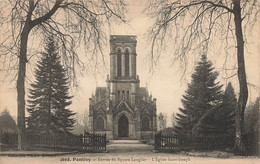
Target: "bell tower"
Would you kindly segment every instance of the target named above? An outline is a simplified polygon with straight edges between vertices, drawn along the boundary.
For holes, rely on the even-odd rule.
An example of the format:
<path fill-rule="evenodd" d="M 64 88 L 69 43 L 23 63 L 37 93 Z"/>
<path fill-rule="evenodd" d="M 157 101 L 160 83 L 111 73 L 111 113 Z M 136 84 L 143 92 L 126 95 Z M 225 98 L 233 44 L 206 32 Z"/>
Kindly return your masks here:
<path fill-rule="evenodd" d="M 132 35 L 111 35 L 110 38 L 110 81 L 109 79 L 110 87 L 110 95 L 113 107 L 114 106 L 121 102 L 120 101 L 124 100 L 129 103 L 129 105 L 133 106 L 134 105 L 137 88 L 138 86 L 139 88 L 139 79 L 137 75 L 136 74 L 136 45 L 137 43 L 136 36 Z"/>
<path fill-rule="evenodd" d="M 91 131 L 101 134 L 106 134 L 108 139 L 132 139 L 153 138 L 154 134 L 156 131 L 156 102 L 149 93 L 147 87 L 140 87 L 140 81 L 138 76 L 136 73 L 136 55 L 137 38 L 133 35 L 110 35 L 110 72 L 106 79 L 107 85 L 106 87 L 96 87 L 96 92 L 89 100 L 89 123 Z"/>

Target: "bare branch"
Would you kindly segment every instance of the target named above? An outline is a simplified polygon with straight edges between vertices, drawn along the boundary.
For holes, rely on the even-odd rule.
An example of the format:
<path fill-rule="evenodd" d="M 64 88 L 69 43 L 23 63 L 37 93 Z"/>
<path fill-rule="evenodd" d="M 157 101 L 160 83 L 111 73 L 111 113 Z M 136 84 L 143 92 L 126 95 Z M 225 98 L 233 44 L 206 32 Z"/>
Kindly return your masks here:
<path fill-rule="evenodd" d="M 54 14 L 58 9 L 60 6 L 60 4 L 65 0 L 56 0 L 55 4 L 50 11 L 43 16 L 40 17 L 34 20 L 32 20 L 31 27 L 32 28 L 37 25 L 42 23 L 43 22 L 44 22 L 51 18 L 52 14 L 53 16 Z"/>
<path fill-rule="evenodd" d="M 153 70 L 153 64 L 157 64 L 160 54 L 163 50 L 163 46 L 167 43 L 172 45 L 173 59 L 180 61 L 181 67 L 186 72 L 186 58 L 189 56 L 194 56 L 204 54 L 210 54 L 214 55 L 223 53 L 226 54 L 223 69 L 226 74 L 227 79 L 237 75 L 239 84 L 239 95 L 236 112 L 236 142 L 234 148 L 235 150 L 243 153 L 245 150 L 245 146 L 243 142 L 243 118 L 248 96 L 248 86 L 246 74 L 244 54 L 244 38 L 248 32 L 248 28 L 252 28 L 255 24 L 259 11 L 259 7 L 256 0 L 250 1 L 244 0 L 246 1 L 234 0 L 230 1 L 216 0 L 196 0 L 186 1 L 176 0 L 172 1 L 164 0 L 152 1 L 151 2 L 146 9 L 147 13 L 150 17 L 155 19 L 155 23 L 151 27 L 148 32 L 148 37 L 150 41 L 151 50 L 150 55 L 152 65 L 151 67 Z M 237 63 L 234 67 L 237 72 L 229 77 L 229 76 L 224 68 L 229 62 L 227 60 L 229 56 L 235 54 L 236 54 Z M 213 53 L 209 51 L 215 51 Z M 168 52 L 170 51 L 168 47 Z"/>
<path fill-rule="evenodd" d="M 18 113 L 18 149 L 22 149 L 26 147 L 25 122 L 25 98 L 26 94 L 25 83 L 30 78 L 26 76 L 27 65 L 37 61 L 37 58 L 32 58 L 38 54 L 36 50 L 33 54 L 33 50 L 39 48 L 41 38 L 45 38 L 46 34 L 55 34 L 60 44 L 61 42 L 61 54 L 68 71 L 71 79 L 76 83 L 76 72 L 78 67 L 84 67 L 87 62 L 83 60 L 83 55 L 78 55 L 77 48 L 81 48 L 83 45 L 88 51 L 85 57 L 89 60 L 89 54 L 96 59 L 92 61 L 90 61 L 96 64 L 101 51 L 102 61 L 104 62 L 104 55 L 102 52 L 102 48 L 106 40 L 106 36 L 104 32 L 104 25 L 111 20 L 118 20 L 124 23 L 124 4 L 122 0 L 118 0 L 114 3 L 103 0 L 92 1 L 78 0 L 52 0 L 48 1 L 32 0 L 24 0 L 16 1 L 10 0 L 0 1 L 0 9 L 10 9 L 5 12 L 0 12 L 0 13 L 5 15 L 0 17 L 1 34 L 5 37 L 0 37 L 0 66 L 4 68 L 2 71 L 6 71 L 6 75 L 8 75 L 12 67 L 18 65 L 17 87 Z M 36 41 L 30 40 L 36 36 L 40 39 Z M 28 58 L 29 56 L 30 63 L 28 63 Z"/>

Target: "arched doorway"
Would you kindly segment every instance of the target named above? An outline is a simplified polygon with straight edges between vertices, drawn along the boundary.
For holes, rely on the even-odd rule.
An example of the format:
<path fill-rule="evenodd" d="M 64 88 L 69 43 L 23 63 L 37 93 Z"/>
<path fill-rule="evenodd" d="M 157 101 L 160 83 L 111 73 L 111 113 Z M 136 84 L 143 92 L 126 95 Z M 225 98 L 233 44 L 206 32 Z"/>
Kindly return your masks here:
<path fill-rule="evenodd" d="M 122 115 L 119 120 L 118 123 L 118 136 L 121 137 L 128 137 L 129 131 L 129 125 L 127 117 L 124 115 Z"/>

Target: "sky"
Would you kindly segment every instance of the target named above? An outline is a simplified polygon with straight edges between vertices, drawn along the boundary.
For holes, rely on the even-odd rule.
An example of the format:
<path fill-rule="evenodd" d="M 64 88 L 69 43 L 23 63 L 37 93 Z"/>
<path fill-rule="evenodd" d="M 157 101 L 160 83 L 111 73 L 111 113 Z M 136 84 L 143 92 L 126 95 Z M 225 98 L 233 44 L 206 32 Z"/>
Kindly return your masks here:
<path fill-rule="evenodd" d="M 153 21 L 142 12 L 146 2 L 142 0 L 136 0 L 134 1 L 128 0 L 128 12 L 125 17 L 129 20 L 129 25 L 123 24 L 114 24 L 111 29 L 107 32 L 107 36 L 112 35 L 137 35 L 137 73 L 140 79 L 140 86 L 145 87 L 147 86 L 149 91 L 155 99 L 157 97 L 157 113 L 162 112 L 167 113 L 169 118 L 173 112 L 177 113 L 179 107 L 182 107 L 181 100 L 182 96 L 187 88 L 187 84 L 190 80 L 190 76 L 194 67 L 195 59 L 189 59 L 190 63 L 183 79 L 181 73 L 179 64 L 172 64 L 171 56 L 171 52 L 163 52 L 165 53 L 156 67 L 153 73 L 149 72 L 149 61 L 147 61 L 147 55 L 149 55 L 148 42 L 144 34 L 148 31 L 147 30 Z M 82 76 L 78 77 L 79 85 L 80 90 L 72 92 L 74 97 L 70 109 L 75 112 L 82 114 L 88 110 L 88 105 L 89 98 L 97 86 L 106 86 L 106 77 L 109 72 L 109 69 L 103 69 L 96 74 L 87 72 Z M 253 32 L 254 35 L 250 37 L 250 43 L 248 46 L 248 51 L 246 51 L 245 56 L 247 76 L 249 83 L 258 86 L 249 88 L 249 102 L 254 100 L 259 94 L 260 80 L 259 82 L 260 74 L 260 32 L 259 20 Z M 0 84 L 0 112 L 6 107 L 10 112 L 12 116 L 17 116 L 17 108 L 15 82 L 1 81 Z M 237 86 L 238 88 L 237 75 L 227 80 L 224 74 L 220 72 L 218 80 L 224 85 L 223 89 L 230 79 L 238 94 Z M 213 63 L 217 70 L 221 70 L 223 63 L 223 56 L 215 56 L 212 54 L 208 56 Z M 103 51 L 105 55 L 106 68 L 109 68 L 109 45 L 106 45 Z"/>

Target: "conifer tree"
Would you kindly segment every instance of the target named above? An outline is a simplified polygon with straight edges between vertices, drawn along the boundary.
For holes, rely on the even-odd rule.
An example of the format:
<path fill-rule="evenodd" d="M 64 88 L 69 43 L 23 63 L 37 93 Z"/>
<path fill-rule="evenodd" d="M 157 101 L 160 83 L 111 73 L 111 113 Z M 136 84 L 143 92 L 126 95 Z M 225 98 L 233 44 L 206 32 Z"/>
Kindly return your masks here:
<path fill-rule="evenodd" d="M 259 124 L 260 101 L 260 97 L 259 97 L 252 103 L 250 103 L 246 109 L 245 116 L 245 132 L 246 138 L 245 136 L 246 143 L 247 154 L 255 155 L 259 156 L 259 144 L 260 140 L 259 136 L 260 122 Z"/>
<path fill-rule="evenodd" d="M 222 105 L 220 109 L 221 111 L 217 113 L 218 126 L 219 128 L 218 133 L 226 134 L 235 135 L 235 111 L 237 103 L 237 100 L 236 95 L 234 91 L 234 89 L 231 83 L 229 82 L 226 88 L 225 92 L 223 96 L 223 101 Z"/>
<path fill-rule="evenodd" d="M 9 110 L 8 110 L 6 106 L 3 111 L 0 114 L 0 138 L 1 136 L 1 131 L 4 132 L 17 132 L 17 127 L 15 122 L 13 118 L 10 114 Z"/>
<path fill-rule="evenodd" d="M 193 126 L 194 126 L 205 112 L 210 109 L 220 104 L 221 102 L 222 94 L 221 87 L 223 86 L 218 84 L 220 83 L 216 81 L 218 74 L 214 69 L 211 62 L 208 60 L 206 55 L 202 55 L 200 61 L 198 62 L 194 72 L 191 77 L 192 78 L 191 83 L 188 84 L 188 88 L 185 92 L 181 101 L 183 105 L 183 108 L 179 108 L 180 113 L 177 113 L 176 116 L 177 125 L 174 131 L 178 134 L 191 134 Z"/>
<path fill-rule="evenodd" d="M 75 121 L 72 117 L 75 113 L 68 109 L 68 107 L 72 102 L 72 96 L 69 96 L 69 80 L 66 71 L 63 67 L 61 63 L 60 57 L 58 53 L 58 47 L 54 40 L 53 36 L 49 36 L 46 40 L 45 50 L 42 54 L 42 58 L 38 63 L 35 72 L 36 79 L 31 85 L 31 89 L 29 89 L 29 104 L 27 109 L 29 113 L 28 121 L 28 131 L 32 133 L 43 134 L 61 134 L 69 133 Z"/>
<path fill-rule="evenodd" d="M 222 99 L 222 103 L 215 107 L 207 111 L 200 119 L 193 128 L 193 134 L 212 135 L 210 134 L 219 135 L 235 135 L 235 112 L 237 100 L 236 97 L 233 87 L 231 83 L 228 83 L 224 94 Z"/>

